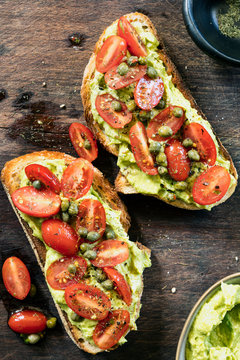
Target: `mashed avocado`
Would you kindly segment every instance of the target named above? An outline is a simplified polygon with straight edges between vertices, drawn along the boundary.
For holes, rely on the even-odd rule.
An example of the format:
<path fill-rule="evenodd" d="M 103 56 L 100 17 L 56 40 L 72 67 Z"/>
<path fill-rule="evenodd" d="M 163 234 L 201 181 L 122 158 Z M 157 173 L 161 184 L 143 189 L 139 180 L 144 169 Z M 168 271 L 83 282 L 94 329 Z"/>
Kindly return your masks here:
<path fill-rule="evenodd" d="M 130 329 L 136 330 L 136 320 L 139 316 L 140 309 L 138 303 L 142 290 L 142 275 L 145 268 L 151 266 L 150 256 L 145 252 L 140 250 L 135 243 L 131 242 L 120 221 L 120 211 L 116 211 L 112 209 L 103 201 L 98 193 L 91 187 L 88 193 L 76 202 L 80 203 L 84 199 L 89 198 L 98 200 L 103 204 L 106 214 L 106 223 L 111 226 L 119 240 L 127 242 L 129 249 L 130 255 L 126 262 L 116 266 L 116 268 L 125 278 L 131 287 L 132 293 L 132 303 L 128 307 L 125 302 L 120 298 L 115 290 L 106 291 L 101 285 L 101 283 L 97 282 L 94 275 L 95 271 L 89 260 L 87 260 L 89 268 L 89 276 L 85 281 L 90 285 L 95 285 L 107 294 L 111 298 L 112 309 L 127 309 L 130 313 Z M 70 322 L 81 330 L 85 339 L 93 345 L 92 335 L 97 321 L 85 319 L 80 322 L 76 322 L 71 319 L 72 310 L 66 305 L 63 290 L 55 290 L 48 285 L 51 293 L 55 301 L 67 314 Z M 66 167 L 64 160 L 45 160 L 36 162 L 47 167 L 60 179 Z M 40 218 L 31 217 L 21 212 L 21 217 L 25 220 L 33 231 L 33 235 L 42 240 L 41 229 L 41 223 L 45 220 Z M 46 245 L 47 254 L 46 252 L 45 274 L 50 264 L 64 256 Z M 20 187 L 26 186 L 30 184 L 24 170 L 22 170 Z M 118 343 L 122 344 L 127 341 L 123 336 Z M 79 253 L 80 257 L 83 254 Z"/>
<path fill-rule="evenodd" d="M 150 176 L 141 171 L 137 164 L 131 151 L 130 142 L 128 134 L 129 128 L 132 124 L 123 129 L 115 129 L 105 122 L 96 110 L 95 103 L 96 97 L 101 94 L 109 93 L 116 98 L 125 102 L 131 99 L 135 85 L 131 85 L 126 88 L 118 90 L 113 90 L 106 85 L 102 86 L 104 82 L 104 75 L 96 71 L 93 79 L 90 84 L 91 88 L 91 106 L 93 118 L 99 125 L 103 131 L 108 137 L 111 144 L 117 145 L 119 149 L 118 161 L 118 165 L 130 184 L 135 188 L 137 192 L 150 195 L 159 195 L 167 200 L 171 200 L 173 193 L 176 195 L 176 198 L 181 200 L 188 204 L 193 204 L 199 208 L 210 210 L 215 205 L 202 206 L 194 202 L 191 193 L 193 183 L 198 175 L 208 167 L 201 163 L 193 163 L 192 173 L 191 177 L 187 179 L 188 186 L 187 190 L 179 191 L 175 188 L 176 181 L 174 181 L 167 175 L 161 175 Z M 144 24 L 136 19 L 131 23 L 137 31 L 145 45 L 147 50 L 147 63 L 155 68 L 164 82 L 166 106 L 170 105 L 178 105 L 185 109 L 188 122 L 197 122 L 204 126 L 212 137 L 217 149 L 217 159 L 216 164 L 225 167 L 229 172 L 230 162 L 224 159 L 219 152 L 219 147 L 215 136 L 208 122 L 198 114 L 196 109 L 192 108 L 190 103 L 175 86 L 172 81 L 172 76 L 167 74 L 166 68 L 160 59 L 157 52 L 159 43 L 155 37 Z M 106 31 L 106 38 L 117 33 L 117 24 L 108 27 Z M 151 118 L 155 117 L 160 111 L 153 108 Z M 231 185 L 237 182 L 231 174 Z"/>
<path fill-rule="evenodd" d="M 186 348 L 186 360 L 240 360 L 240 285 L 230 285 L 222 283 L 221 287 L 201 308 L 191 328 L 188 338 Z"/>

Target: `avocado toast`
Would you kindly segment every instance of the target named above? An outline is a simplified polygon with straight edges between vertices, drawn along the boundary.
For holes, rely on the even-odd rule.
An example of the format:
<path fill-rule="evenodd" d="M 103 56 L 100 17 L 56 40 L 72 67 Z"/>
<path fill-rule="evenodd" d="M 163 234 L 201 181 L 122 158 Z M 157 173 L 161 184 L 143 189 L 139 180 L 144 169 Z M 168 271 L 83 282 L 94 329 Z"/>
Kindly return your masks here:
<path fill-rule="evenodd" d="M 63 261 L 64 256 L 43 241 L 43 223 L 50 221 L 60 221 L 62 214 L 61 209 L 51 218 L 30 216 L 16 208 L 14 204 L 14 194 L 23 187 L 32 188 L 31 183 L 25 174 L 25 168 L 31 164 L 37 164 L 48 168 L 60 181 L 65 170 L 76 161 L 73 157 L 60 152 L 40 151 L 19 157 L 8 162 L 2 171 L 1 178 L 3 185 L 12 206 L 22 226 L 42 270 L 46 277 L 46 281 L 65 329 L 77 346 L 90 353 L 95 354 L 104 350 L 113 350 L 117 345 L 125 343 L 125 337 L 121 337 L 117 343 L 109 348 L 99 348 L 93 340 L 93 332 L 99 322 L 93 317 L 79 319 L 74 312 L 66 303 L 66 296 L 63 288 L 53 288 L 49 283 L 49 268 L 54 264 Z M 109 239 L 118 239 L 118 242 L 128 248 L 129 254 L 128 259 L 111 268 L 125 279 L 131 293 L 131 300 L 126 303 L 120 295 L 116 286 L 106 290 L 101 282 L 97 280 L 96 271 L 102 272 L 102 268 L 92 264 L 89 258 L 85 257 L 81 247 L 76 254 L 88 265 L 83 278 L 79 282 L 96 289 L 107 296 L 111 302 L 110 314 L 116 310 L 128 312 L 130 316 L 130 321 L 124 335 L 131 329 L 136 329 L 136 321 L 139 316 L 140 308 L 140 300 L 143 288 L 143 280 L 142 275 L 144 268 L 150 266 L 150 250 L 138 243 L 134 243 L 129 240 L 127 233 L 130 226 L 130 219 L 125 207 L 110 184 L 98 169 L 93 166 L 93 180 L 90 188 L 85 195 L 75 201 L 78 209 L 84 200 L 97 201 L 105 209 L 106 217 L 106 224 L 114 233 Z M 77 213 L 70 220 L 70 224 L 64 224 L 74 229 Z M 101 243 L 113 242 L 117 240 L 107 240 L 105 233 Z M 57 197 L 62 203 L 66 200 L 61 193 Z M 67 282 L 66 278 L 62 278 L 61 283 Z M 89 248 L 93 249 L 94 244 L 89 244 Z"/>
<path fill-rule="evenodd" d="M 237 183 L 237 173 L 230 156 L 217 137 L 208 121 L 196 104 L 191 94 L 185 87 L 179 74 L 167 54 L 162 40 L 158 38 L 155 28 L 147 16 L 139 13 L 129 13 L 105 29 L 98 41 L 84 73 L 81 94 L 84 107 L 86 120 L 98 139 L 107 150 L 118 157 L 118 164 L 120 171 L 115 181 L 117 191 L 127 194 L 140 193 L 156 197 L 174 206 L 191 210 L 205 209 L 209 210 L 229 198 L 234 191 Z M 128 50 L 121 59 L 120 65 L 115 65 L 110 69 L 102 69 L 98 63 L 102 55 L 104 45 L 112 37 L 124 37 L 124 24 L 126 20 L 137 34 L 138 42 L 145 50 L 146 56 L 131 56 L 137 53 L 131 52 L 132 48 L 127 41 Z M 142 80 L 133 68 L 143 71 L 142 75 L 149 82 L 159 80 L 158 92 L 164 87 L 158 104 L 149 108 L 143 106 L 139 98 L 142 90 L 137 88 Z M 142 161 L 151 165 L 150 173 L 137 157 L 131 137 L 131 129 L 137 124 L 141 125 L 141 133 L 136 142 L 142 145 L 139 150 L 146 157 Z M 166 148 L 175 150 L 173 158 L 178 156 L 178 149 L 182 154 L 178 163 L 183 162 L 182 169 L 175 165 L 173 160 L 172 170 Z M 102 109 L 107 111 L 110 102 L 119 103 L 122 108 L 120 112 L 116 107 L 107 118 L 101 110 L 97 100 L 102 97 Z M 118 113 L 125 122 L 124 126 L 108 122 L 110 115 L 120 123 Z M 193 140 L 190 144 L 183 146 L 184 139 Z M 166 129 L 171 132 L 165 134 L 158 132 Z M 105 109 L 103 101 L 104 96 L 109 98 L 105 101 Z M 131 76 L 135 82 L 127 81 Z M 183 177 L 181 171 L 187 173 Z M 155 134 L 151 129 L 155 127 Z M 119 43 L 123 50 L 123 44 Z M 144 128 L 140 123 L 144 122 Z M 141 144 L 140 138 L 144 139 Z M 130 63 L 135 60 L 135 64 Z"/>

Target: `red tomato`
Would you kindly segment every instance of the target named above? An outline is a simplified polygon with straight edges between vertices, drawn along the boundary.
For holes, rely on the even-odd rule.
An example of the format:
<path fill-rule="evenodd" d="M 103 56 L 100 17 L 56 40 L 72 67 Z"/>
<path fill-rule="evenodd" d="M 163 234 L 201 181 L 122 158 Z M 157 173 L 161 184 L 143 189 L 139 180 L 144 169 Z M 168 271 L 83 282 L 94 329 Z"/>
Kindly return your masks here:
<path fill-rule="evenodd" d="M 120 64 L 121 60 L 126 56 L 127 49 L 127 45 L 125 40 L 119 36 L 113 35 L 106 39 L 100 50 L 97 54 L 96 59 L 96 68 L 100 73 L 104 73 L 108 71 L 108 70 L 116 65 Z"/>
<path fill-rule="evenodd" d="M 105 210 L 102 204 L 97 200 L 90 199 L 87 199 L 83 200 L 79 207 L 79 209 L 76 223 L 76 227 L 77 231 L 80 227 L 88 228 L 88 232 L 93 231 L 98 232 L 101 237 L 104 233 L 106 228 L 106 217 Z M 83 240 L 86 242 L 86 239 Z"/>
<path fill-rule="evenodd" d="M 93 339 L 95 344 L 101 349 L 106 350 L 112 347 L 117 344 L 120 339 L 127 331 L 129 327 L 130 319 L 130 315 L 128 311 L 123 309 L 115 310 L 109 313 L 108 317 L 98 323 L 93 333 Z"/>
<path fill-rule="evenodd" d="M 144 172 L 150 175 L 157 175 L 158 173 L 157 169 L 154 166 L 154 161 L 152 156 L 149 150 L 146 130 L 144 126 L 141 122 L 137 122 L 136 124 L 131 127 L 129 134 L 130 138 L 131 148 L 138 166 Z"/>
<path fill-rule="evenodd" d="M 116 90 L 119 89 L 123 88 L 141 79 L 146 73 L 147 66 L 145 65 L 137 65 L 133 67 L 130 67 L 127 73 L 127 74 L 122 76 L 118 74 L 117 70 L 118 66 L 116 66 L 110 69 L 105 75 L 105 81 L 108 85 L 111 88 Z"/>
<path fill-rule="evenodd" d="M 18 333 L 29 334 L 39 333 L 40 332 L 46 329 L 46 324 L 47 320 L 46 316 L 42 313 L 38 311 L 34 310 L 23 310 L 12 314 L 8 321 L 8 323 L 9 327 L 14 331 Z"/>
<path fill-rule="evenodd" d="M 80 316 L 84 318 L 96 320 L 101 320 L 107 317 L 108 314 L 111 309 L 111 302 L 109 298 L 108 298 L 106 294 L 96 287 L 88 285 L 84 283 L 80 283 L 78 284 L 73 284 L 66 288 L 65 293 L 65 299 L 68 306 L 76 313 Z"/>
<path fill-rule="evenodd" d="M 116 289 L 120 296 L 121 296 L 128 306 L 132 305 L 131 304 L 132 300 L 131 290 L 129 285 L 121 273 L 119 273 L 116 269 L 112 268 L 104 268 L 104 270 L 110 280 L 113 281 L 116 287 Z"/>
<path fill-rule="evenodd" d="M 37 164 L 30 164 L 25 168 L 25 172 L 29 180 L 33 182 L 34 180 L 38 180 L 42 183 L 48 188 L 52 191 L 58 194 L 60 193 L 61 189 L 60 181 L 58 179 L 47 167 Z"/>
<path fill-rule="evenodd" d="M 107 240 L 103 241 L 93 249 L 97 251 L 97 257 L 93 260 L 91 260 L 91 262 L 94 266 L 99 267 L 113 267 L 127 260 L 129 256 L 129 251 L 127 243 L 123 241 L 113 240 Z"/>
<path fill-rule="evenodd" d="M 221 166 L 217 165 L 210 168 L 199 176 L 194 183 L 192 191 L 193 199 L 195 202 L 201 205 L 210 205 L 215 203 L 221 200 L 227 192 L 230 185 L 231 179 L 230 175 L 226 169 Z"/>
<path fill-rule="evenodd" d="M 53 289 L 57 290 L 61 290 L 65 289 L 72 284 L 79 283 L 81 279 L 85 273 L 87 268 L 87 263 L 85 259 L 79 256 L 74 256 L 70 257 L 65 257 L 58 260 L 52 263 L 48 268 L 46 274 L 47 279 L 48 283 Z M 68 268 L 71 264 L 75 265 L 77 270 L 75 274 L 70 272 L 69 272 Z"/>
<path fill-rule="evenodd" d="M 83 158 L 89 161 L 90 162 L 94 161 L 97 157 L 98 156 L 98 152 L 97 143 L 94 137 L 92 132 L 85 126 L 83 124 L 77 123 L 72 123 L 70 126 L 69 131 L 69 135 L 72 143 L 78 155 Z M 84 147 L 84 141 L 87 139 L 91 146 L 89 150 Z"/>
<path fill-rule="evenodd" d="M 85 195 L 89 190 L 92 184 L 93 179 L 94 171 L 93 165 L 88 161 L 82 158 L 80 158 L 73 161 L 66 169 L 63 174 L 61 181 L 61 185 L 64 197 L 75 200 Z"/>
<path fill-rule="evenodd" d="M 167 167 L 170 175 L 174 180 L 179 181 L 183 181 L 187 179 L 189 175 L 190 171 L 190 161 L 188 157 L 186 148 L 181 144 L 181 142 L 176 139 L 171 139 L 168 143 L 165 149 L 165 153 L 167 157 L 167 161 L 168 165 Z"/>
<path fill-rule="evenodd" d="M 60 196 L 48 189 L 37 190 L 32 186 L 27 186 L 17 189 L 12 195 L 12 199 L 14 204 L 19 210 L 28 215 L 36 217 L 43 217 L 43 218 L 55 215 L 59 212 L 61 205 L 61 201 Z"/>
<path fill-rule="evenodd" d="M 162 111 L 155 117 L 151 120 L 147 128 L 147 136 L 152 139 L 156 141 L 165 141 L 169 139 L 171 137 L 165 138 L 167 137 L 161 137 L 158 133 L 158 129 L 162 126 L 169 126 L 172 130 L 173 134 L 172 136 L 176 134 L 179 130 L 183 124 L 185 120 L 185 113 L 184 109 L 182 109 L 184 114 L 182 117 L 178 118 L 174 116 L 172 111 L 177 106 L 173 106 L 171 105 Z"/>
<path fill-rule="evenodd" d="M 118 24 L 118 35 L 122 37 L 122 38 L 126 40 L 128 48 L 131 54 L 140 57 L 140 56 L 144 57 L 147 56 L 147 52 L 145 47 L 140 37 L 135 29 L 127 19 L 123 16 L 119 19 Z"/>
<path fill-rule="evenodd" d="M 78 237 L 74 229 L 70 225 L 65 222 L 58 219 L 48 219 L 43 222 L 41 227 L 42 235 L 44 242 L 49 246 L 60 253 L 66 256 L 70 256 L 74 255 L 78 251 L 79 243 Z"/>
<path fill-rule="evenodd" d="M 216 162 L 217 154 L 215 143 L 210 135 L 204 127 L 198 123 L 192 123 L 185 127 L 184 132 L 184 138 L 189 138 L 196 144 L 197 150 L 199 154 L 202 161 L 207 163 L 209 166 L 213 166 Z"/>
<path fill-rule="evenodd" d="M 18 258 L 13 256 L 6 259 L 3 265 L 2 270 L 2 275 L 4 284 L 8 292 L 14 297 L 22 301 L 28 294 L 30 290 L 31 285 L 31 281 L 29 272 L 25 264 Z"/>
<path fill-rule="evenodd" d="M 159 102 L 163 95 L 164 91 L 164 84 L 161 78 L 159 77 L 155 79 L 151 79 L 146 75 L 140 79 L 137 84 L 134 91 L 134 97 L 135 101 L 140 108 L 144 110 L 150 110 L 156 106 Z"/>
<path fill-rule="evenodd" d="M 111 126 L 114 128 L 122 128 L 132 120 L 132 114 L 127 108 L 126 104 L 116 99 L 109 94 L 104 94 L 102 95 L 98 95 L 96 99 L 95 105 L 97 110 L 99 114 L 103 119 L 105 121 Z M 113 101 L 116 100 L 121 103 L 122 109 L 120 112 L 114 111 L 111 106 L 112 101 Z"/>

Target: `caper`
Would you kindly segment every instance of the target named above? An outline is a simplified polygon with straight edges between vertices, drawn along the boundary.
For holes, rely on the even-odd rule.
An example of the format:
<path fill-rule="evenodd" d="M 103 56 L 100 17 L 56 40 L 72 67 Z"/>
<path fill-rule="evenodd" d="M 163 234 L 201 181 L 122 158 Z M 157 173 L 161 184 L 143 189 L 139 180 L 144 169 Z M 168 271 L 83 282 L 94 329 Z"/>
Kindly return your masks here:
<path fill-rule="evenodd" d="M 48 319 L 46 323 L 48 329 L 49 327 L 50 329 L 55 327 L 57 322 L 57 318 L 56 317 L 52 317 Z"/>
<path fill-rule="evenodd" d="M 188 138 L 184 139 L 182 144 L 183 144 L 184 147 L 190 147 L 194 144 L 193 143 L 192 139 Z"/>
<path fill-rule="evenodd" d="M 77 268 L 74 264 L 70 264 L 68 267 L 68 269 L 69 273 L 74 274 L 76 274 Z"/>
<path fill-rule="evenodd" d="M 37 290 L 35 285 L 33 284 L 31 284 L 30 291 L 29 290 L 29 295 L 30 297 L 34 297 L 36 294 Z"/>
<path fill-rule="evenodd" d="M 136 104 L 134 100 L 129 100 L 126 104 L 129 111 L 131 111 L 131 112 L 135 110 L 136 108 Z"/>
<path fill-rule="evenodd" d="M 200 160 L 200 156 L 198 152 L 194 149 L 192 149 L 188 151 L 188 156 L 190 160 L 194 161 L 198 161 Z"/>
<path fill-rule="evenodd" d="M 159 176 L 160 175 L 164 175 L 168 173 L 168 172 L 167 168 L 163 166 L 159 166 L 158 169 Z"/>
<path fill-rule="evenodd" d="M 158 154 L 156 158 L 156 162 L 161 165 L 166 166 L 167 166 L 167 158 L 165 153 L 162 152 Z"/>
<path fill-rule="evenodd" d="M 81 228 L 78 228 L 77 232 L 80 237 L 85 238 L 87 237 L 88 232 L 87 228 L 83 227 L 79 227 Z"/>
<path fill-rule="evenodd" d="M 143 122 L 144 122 L 150 119 L 151 115 L 151 113 L 152 112 L 143 110 L 139 112 L 138 116 L 140 121 Z"/>
<path fill-rule="evenodd" d="M 34 180 L 32 184 L 35 189 L 40 190 L 42 186 L 41 182 L 38 180 Z"/>
<path fill-rule="evenodd" d="M 127 61 L 128 65 L 131 66 L 135 66 L 136 65 L 138 61 L 138 57 L 136 56 L 130 56 Z"/>
<path fill-rule="evenodd" d="M 87 138 L 86 140 L 85 138 L 84 143 L 83 145 L 86 150 L 90 150 L 91 148 L 91 144 L 89 140 Z"/>
<path fill-rule="evenodd" d="M 85 257 L 90 260 L 94 260 L 97 256 L 97 252 L 94 250 L 88 250 L 84 253 L 84 257 Z"/>
<path fill-rule="evenodd" d="M 113 282 L 109 279 L 106 280 L 101 283 L 101 285 L 107 290 L 112 290 L 114 286 Z"/>
<path fill-rule="evenodd" d="M 176 183 L 175 186 L 176 190 L 180 190 L 181 191 L 185 190 L 188 186 L 188 184 L 184 181 L 180 181 Z"/>
<path fill-rule="evenodd" d="M 74 312 L 72 312 L 70 316 L 72 318 L 70 319 L 76 322 L 79 322 L 83 320 L 83 318 L 79 316 L 79 315 Z"/>
<path fill-rule="evenodd" d="M 105 273 L 100 269 L 96 269 L 95 276 L 97 280 L 97 281 L 102 282 L 105 280 L 106 280 L 107 277 Z"/>
<path fill-rule="evenodd" d="M 158 134 L 162 137 L 167 137 L 172 136 L 173 132 L 171 128 L 168 126 L 165 125 L 161 126 L 158 130 Z"/>
<path fill-rule="evenodd" d="M 105 231 L 105 235 L 106 239 L 114 239 L 116 237 L 115 233 L 111 227 L 109 226 L 107 226 Z"/>
<path fill-rule="evenodd" d="M 63 221 L 66 222 L 70 221 L 69 220 L 69 214 L 66 212 L 62 212 L 61 216 Z"/>
<path fill-rule="evenodd" d="M 64 212 L 68 210 L 69 206 L 69 201 L 67 199 L 63 199 L 61 203 L 61 210 Z"/>
<path fill-rule="evenodd" d="M 115 100 L 113 100 L 111 104 L 112 109 L 117 112 L 120 112 L 122 110 L 122 106 L 120 102 Z"/>
<path fill-rule="evenodd" d="M 126 75 L 129 69 L 128 65 L 124 62 L 122 63 L 118 66 L 117 71 L 120 76 L 122 76 Z"/>
<path fill-rule="evenodd" d="M 25 339 L 25 343 L 34 344 L 36 344 L 40 339 L 40 335 L 38 334 L 32 334 L 28 335 L 27 339 Z"/>
<path fill-rule="evenodd" d="M 156 154 L 160 152 L 161 151 L 161 147 L 162 147 L 160 142 L 159 142 L 153 141 L 155 142 L 151 142 L 149 147 L 149 151 L 152 153 Z"/>
<path fill-rule="evenodd" d="M 162 98 L 156 106 L 157 109 L 164 109 L 166 105 L 164 98 L 163 100 Z"/>
<path fill-rule="evenodd" d="M 158 77 L 158 73 L 157 72 L 152 66 L 148 66 L 147 71 L 148 78 L 149 77 L 152 79 L 156 79 Z"/>
<path fill-rule="evenodd" d="M 89 248 L 89 244 L 87 243 L 82 243 L 80 246 L 81 253 L 82 251 L 83 253 L 87 251 Z"/>
<path fill-rule="evenodd" d="M 176 195 L 172 193 L 168 193 L 167 196 L 167 200 L 171 202 L 176 200 Z"/>
<path fill-rule="evenodd" d="M 139 57 L 138 60 L 139 64 L 142 65 L 146 65 L 147 62 L 146 57 Z"/>
<path fill-rule="evenodd" d="M 183 115 L 183 109 L 179 107 L 174 107 L 173 111 L 173 115 L 178 118 L 182 117 Z"/>
<path fill-rule="evenodd" d="M 87 235 L 87 239 L 92 242 L 93 242 L 97 241 L 100 237 L 100 234 L 99 233 L 94 231 L 90 231 Z"/>
<path fill-rule="evenodd" d="M 69 215 L 77 215 L 78 213 L 78 204 L 74 202 L 70 202 L 70 207 L 69 205 L 68 211 Z"/>

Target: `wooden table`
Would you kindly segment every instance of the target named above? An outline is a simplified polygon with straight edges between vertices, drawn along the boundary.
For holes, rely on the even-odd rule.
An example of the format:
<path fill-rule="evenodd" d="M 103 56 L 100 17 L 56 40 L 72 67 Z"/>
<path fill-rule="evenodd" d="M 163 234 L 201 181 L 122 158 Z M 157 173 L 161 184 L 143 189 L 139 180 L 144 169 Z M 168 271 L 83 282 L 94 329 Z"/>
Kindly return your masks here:
<path fill-rule="evenodd" d="M 94 45 L 104 28 L 117 18 L 126 13 L 138 10 L 149 16 L 166 43 L 169 53 L 200 106 L 208 117 L 217 133 L 232 156 L 238 171 L 240 156 L 239 146 L 240 126 L 240 69 L 213 60 L 200 51 L 189 37 L 183 22 L 180 0 L 145 1 L 61 0 L 20 0 L 16 1 L 2 0 L 0 4 L 0 63 L 1 68 L 0 87 L 7 91 L 7 98 L 0 102 L 0 123 L 1 169 L 7 160 L 25 153 L 46 148 L 60 150 L 75 155 L 68 137 L 68 125 L 74 121 L 84 121 L 80 92 L 82 75 Z M 128 344 L 109 354 L 98 355 L 93 359 L 139 359 L 170 360 L 174 359 L 178 338 L 187 315 L 198 298 L 209 286 L 222 277 L 240 270 L 239 231 L 240 208 L 239 203 L 239 188 L 231 199 L 211 212 L 190 212 L 174 208 L 150 197 L 136 196 L 122 196 L 132 218 L 131 240 L 139 240 L 152 249 L 152 268 L 145 272 L 145 287 L 142 303 L 141 317 L 138 321 L 139 332 L 132 332 L 128 337 Z M 91 355 L 84 353 L 75 346 L 64 331 L 60 322 L 55 330 L 49 333 L 46 339 L 38 345 L 26 346 L 7 326 L 7 310 L 15 306 L 1 286 L 2 298 L 0 305 L 0 351 L 2 360 L 92 359 Z M 56 315 L 56 311 L 40 270 L 25 236 L 1 186 L 1 260 L 12 254 L 22 256 L 30 269 L 32 278 L 38 289 L 38 296 L 34 303 Z M 116 159 L 101 149 L 96 164 L 112 182 L 116 173 Z M 79 47 L 72 47 L 67 37 L 74 33 L 80 33 L 82 40 Z M 170 292 L 173 287 L 177 289 L 176 293 Z M 66 108 L 59 108 L 62 103 Z"/>

